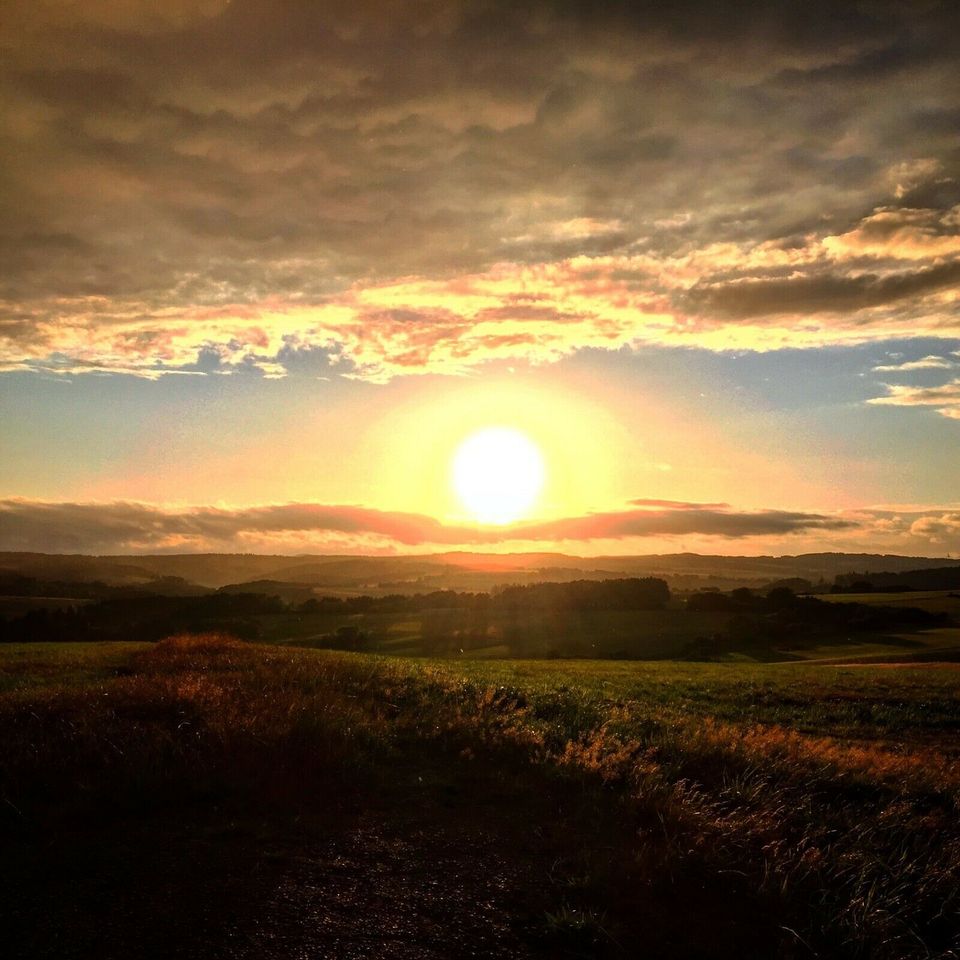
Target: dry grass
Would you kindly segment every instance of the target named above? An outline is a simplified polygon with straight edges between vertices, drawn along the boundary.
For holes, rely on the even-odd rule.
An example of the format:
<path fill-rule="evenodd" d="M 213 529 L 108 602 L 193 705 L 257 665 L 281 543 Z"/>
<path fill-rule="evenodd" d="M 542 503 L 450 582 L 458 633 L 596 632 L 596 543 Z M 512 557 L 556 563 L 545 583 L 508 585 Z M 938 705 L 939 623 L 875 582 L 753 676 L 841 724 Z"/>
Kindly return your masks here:
<path fill-rule="evenodd" d="M 367 754 L 366 741 L 387 736 L 374 717 L 341 691 L 343 667 L 334 660 L 314 660 L 306 670 L 287 652 L 249 648 L 225 637 L 175 637 L 137 654 L 109 677 L 81 684 L 52 684 L 13 691 L 0 698 L 0 728 L 5 731 L 5 748 L 0 758 L 0 780 L 6 805 L 26 821 L 53 808 L 88 808 L 103 815 L 119 806 L 140 810 L 146 805 L 254 790 L 265 799 L 295 799 L 304 790 L 332 776 L 343 778 L 357 772 Z"/>
<path fill-rule="evenodd" d="M 676 704 L 610 696 L 608 691 L 518 675 L 510 685 L 455 666 L 244 645 L 220 636 L 174 638 L 127 656 L 125 664 L 81 683 L 58 682 L 51 672 L 41 684 L 21 686 L 0 696 L 0 725 L 6 746 L 0 757 L 0 788 L 8 824 L 15 828 L 93 810 L 105 817 L 151 805 L 235 796 L 293 805 L 363 789 L 371 778 L 410 775 L 423 767 L 483 762 L 520 772 L 532 791 L 571 783 L 592 804 L 598 819 L 617 817 L 629 826 L 630 845 L 613 860 L 679 889 L 693 877 L 729 877 L 774 919 L 783 936 L 773 955 L 889 958 L 960 957 L 960 765 L 949 754 L 926 741 L 845 739 L 802 731 L 785 723 L 738 722 L 678 707 L 690 690 L 678 684 Z M 916 685 L 902 709 L 916 711 Z M 609 874 L 597 882 L 609 885 L 618 881 Z"/>

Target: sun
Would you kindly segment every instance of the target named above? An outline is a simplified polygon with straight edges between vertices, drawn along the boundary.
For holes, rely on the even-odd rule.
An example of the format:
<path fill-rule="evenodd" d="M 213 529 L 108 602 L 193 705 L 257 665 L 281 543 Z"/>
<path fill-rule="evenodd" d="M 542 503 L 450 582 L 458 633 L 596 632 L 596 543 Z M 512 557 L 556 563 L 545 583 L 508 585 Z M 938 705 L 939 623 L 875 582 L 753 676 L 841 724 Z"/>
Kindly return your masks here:
<path fill-rule="evenodd" d="M 481 523 L 503 525 L 523 517 L 535 502 L 543 486 L 545 475 L 544 461 L 537 446 L 525 433 L 513 428 L 496 426 L 480 430 L 467 437 L 456 450 L 451 467 L 452 485 L 464 507 Z"/>

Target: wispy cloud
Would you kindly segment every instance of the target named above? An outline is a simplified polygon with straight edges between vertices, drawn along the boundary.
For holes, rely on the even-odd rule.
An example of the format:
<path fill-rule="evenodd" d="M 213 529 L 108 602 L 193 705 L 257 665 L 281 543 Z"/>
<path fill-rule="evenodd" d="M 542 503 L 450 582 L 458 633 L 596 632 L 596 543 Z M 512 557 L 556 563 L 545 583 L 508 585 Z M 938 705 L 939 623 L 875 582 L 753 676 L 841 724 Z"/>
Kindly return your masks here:
<path fill-rule="evenodd" d="M 957 366 L 956 362 L 944 357 L 935 355 L 929 355 L 916 360 L 890 364 L 877 365 L 872 368 L 874 372 L 906 372 L 936 369 L 951 369 Z"/>
<path fill-rule="evenodd" d="M 954 419 L 960 419 L 960 377 L 945 384 L 929 387 L 923 387 L 907 385 L 886 385 L 887 395 L 869 399 L 868 403 L 878 405 L 913 407 L 934 407 L 940 415 Z"/>

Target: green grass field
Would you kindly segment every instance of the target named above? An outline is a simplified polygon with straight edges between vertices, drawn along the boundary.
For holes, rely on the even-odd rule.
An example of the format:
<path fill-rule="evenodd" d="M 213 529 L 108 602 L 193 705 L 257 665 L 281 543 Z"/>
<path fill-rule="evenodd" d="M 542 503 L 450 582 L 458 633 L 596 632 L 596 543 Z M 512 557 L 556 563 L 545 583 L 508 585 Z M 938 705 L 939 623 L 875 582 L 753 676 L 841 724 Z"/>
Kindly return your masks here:
<path fill-rule="evenodd" d="M 960 662 L 960 627 L 955 626 L 909 633 L 897 633 L 881 638 L 866 638 L 860 642 L 828 644 L 797 650 L 796 655 L 801 659 L 818 661 L 874 663 L 891 662 Z M 955 591 L 912 591 L 908 592 L 877 592 L 857 594 L 826 594 L 817 596 L 821 600 L 840 603 L 852 603 L 896 607 L 916 607 L 934 613 L 947 613 L 956 623 L 960 623 L 960 595 Z"/>
<path fill-rule="evenodd" d="M 456 611 L 428 611 L 422 615 L 379 613 L 336 616 L 290 613 L 257 617 L 262 641 L 301 647 L 327 648 L 335 642 L 336 630 L 349 626 L 363 633 L 372 652 L 418 657 L 433 653 L 460 659 L 494 659 L 512 656 L 542 657 L 567 652 L 588 658 L 668 659 L 681 657 L 698 637 L 723 634 L 731 617 L 729 613 L 689 612 L 678 608 L 659 611 L 605 611 L 577 617 L 544 614 L 534 611 L 510 621 L 494 622 L 484 636 L 471 635 L 464 615 Z M 900 660 L 960 660 L 960 627 L 947 627 L 909 633 L 856 634 L 817 644 L 729 651 L 719 654 L 719 659 L 739 663 L 800 660 L 846 662 Z M 943 591 L 920 594 L 827 595 L 821 600 L 915 606 L 939 613 L 944 611 L 960 621 L 960 600 Z"/>
<path fill-rule="evenodd" d="M 375 613 L 344 615 L 290 613 L 257 617 L 263 641 L 308 646 L 327 646 L 338 629 L 352 626 L 363 633 L 374 650 L 396 654 L 423 655 L 433 652 L 455 654 L 462 651 L 472 657 L 501 656 L 504 646 L 528 656 L 543 656 L 557 647 L 593 657 L 624 655 L 642 658 L 673 657 L 696 637 L 721 631 L 729 619 L 729 614 L 690 613 L 680 609 L 643 611 L 600 611 L 579 615 L 533 611 L 510 618 L 494 618 L 479 635 L 472 627 L 468 612 L 452 610 L 429 610 L 417 615 L 406 613 Z"/>
<path fill-rule="evenodd" d="M 243 644 L 214 637 L 143 644 L 10 645 L 0 649 L 0 818 L 6 837 L 0 896 L 15 906 L 6 939 L 30 957 L 79 956 L 359 956 L 379 941 L 377 956 L 870 957 L 952 957 L 960 947 L 960 694 L 960 670 L 950 664 L 860 665 L 414 659 Z"/>
<path fill-rule="evenodd" d="M 956 591 L 943 590 L 937 591 L 882 592 L 851 594 L 826 594 L 818 595 L 818 599 L 833 602 L 849 602 L 873 605 L 887 605 L 897 607 L 907 606 L 916 607 L 937 613 L 944 612 L 960 619 L 960 592 Z"/>

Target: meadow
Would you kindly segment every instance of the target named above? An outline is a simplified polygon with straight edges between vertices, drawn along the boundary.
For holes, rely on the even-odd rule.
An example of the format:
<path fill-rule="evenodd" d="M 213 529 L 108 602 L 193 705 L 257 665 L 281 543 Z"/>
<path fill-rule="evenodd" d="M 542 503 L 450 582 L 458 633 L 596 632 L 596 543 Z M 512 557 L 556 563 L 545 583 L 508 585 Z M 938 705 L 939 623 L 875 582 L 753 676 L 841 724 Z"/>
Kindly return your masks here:
<path fill-rule="evenodd" d="M 5 939 L 18 956 L 428 957 L 515 956 L 946 958 L 960 956 L 959 673 L 951 664 L 864 665 L 416 659 L 242 643 L 222 636 L 183 637 L 152 644 L 9 644 L 0 649 L 0 815 L 5 837 L 0 895 L 7 905 Z"/>

